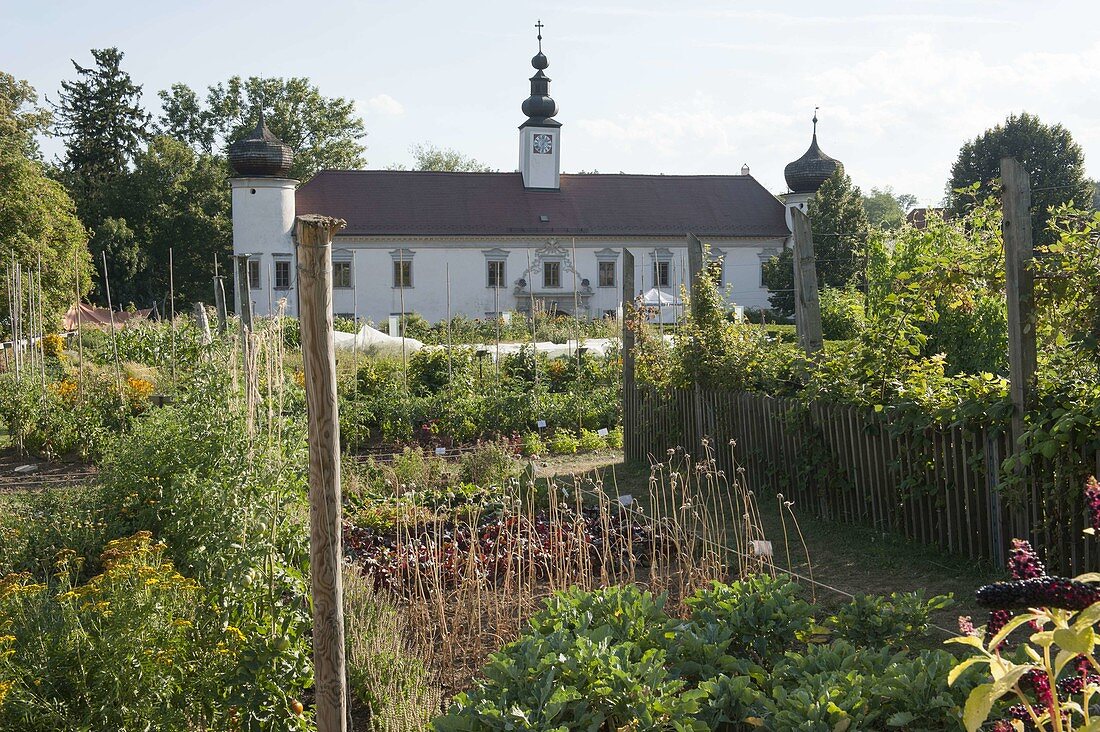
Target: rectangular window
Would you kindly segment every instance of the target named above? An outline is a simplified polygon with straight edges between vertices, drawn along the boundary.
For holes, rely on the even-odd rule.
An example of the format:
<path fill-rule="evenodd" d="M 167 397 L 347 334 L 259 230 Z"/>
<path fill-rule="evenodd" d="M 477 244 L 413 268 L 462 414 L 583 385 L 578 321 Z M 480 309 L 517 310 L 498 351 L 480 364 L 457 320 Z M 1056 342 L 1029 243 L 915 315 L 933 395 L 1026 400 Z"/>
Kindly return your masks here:
<path fill-rule="evenodd" d="M 504 286 L 505 278 L 505 262 L 502 260 L 489 260 L 487 263 L 487 286 L 491 288 L 499 288 Z"/>
<path fill-rule="evenodd" d="M 408 288 L 412 287 L 412 261 L 407 261 L 395 260 L 393 263 L 393 288 Z"/>
<path fill-rule="evenodd" d="M 670 261 L 656 261 L 654 264 L 654 274 L 653 279 L 656 287 L 666 287 L 670 286 Z"/>
<path fill-rule="evenodd" d="M 274 261 L 274 289 L 290 289 L 291 285 L 291 261 L 283 259 Z"/>
<path fill-rule="evenodd" d="M 260 262 L 257 260 L 249 259 L 247 263 L 247 274 L 249 281 L 249 285 L 251 289 L 258 289 L 261 287 L 260 270 Z"/>
<path fill-rule="evenodd" d="M 616 265 L 615 261 L 598 261 L 598 287 L 616 287 Z"/>
<path fill-rule="evenodd" d="M 561 262 L 543 262 L 543 286 L 547 288 L 561 288 Z"/>
<path fill-rule="evenodd" d="M 352 288 L 352 263 L 349 261 L 333 261 L 333 288 Z"/>

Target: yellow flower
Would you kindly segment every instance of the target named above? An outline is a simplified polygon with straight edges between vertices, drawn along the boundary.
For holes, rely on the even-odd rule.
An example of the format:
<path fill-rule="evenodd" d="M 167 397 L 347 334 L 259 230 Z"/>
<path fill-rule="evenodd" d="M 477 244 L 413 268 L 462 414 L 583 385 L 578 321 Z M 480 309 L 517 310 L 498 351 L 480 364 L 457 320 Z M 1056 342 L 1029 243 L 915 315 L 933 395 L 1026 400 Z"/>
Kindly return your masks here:
<path fill-rule="evenodd" d="M 14 684 L 11 682 L 0 682 L 0 706 L 2 706 L 6 697 Z"/>
<path fill-rule="evenodd" d="M 230 625 L 226 627 L 225 632 L 233 637 L 240 642 L 244 642 L 246 638 L 242 631 L 238 628 L 234 626 Z"/>
<path fill-rule="evenodd" d="M 296 384 L 300 387 L 304 388 L 305 382 L 305 375 L 303 371 L 295 371 L 293 374 L 293 379 Z"/>

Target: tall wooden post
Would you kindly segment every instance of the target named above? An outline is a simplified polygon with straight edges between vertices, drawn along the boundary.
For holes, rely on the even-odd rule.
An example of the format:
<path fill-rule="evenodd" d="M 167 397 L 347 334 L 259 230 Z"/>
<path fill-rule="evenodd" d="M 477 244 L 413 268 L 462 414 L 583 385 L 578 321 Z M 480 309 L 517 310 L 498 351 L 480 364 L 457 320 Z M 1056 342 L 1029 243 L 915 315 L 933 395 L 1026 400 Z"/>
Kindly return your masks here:
<path fill-rule="evenodd" d="M 214 281 L 215 308 L 218 321 L 218 331 L 222 336 L 226 333 L 228 326 L 228 318 L 224 282 L 224 276 L 220 275 L 215 275 Z"/>
<path fill-rule="evenodd" d="M 823 340 L 815 256 L 813 248 L 812 231 L 809 218 L 800 210 L 791 208 L 794 238 L 794 281 L 796 312 L 796 328 L 799 344 L 808 355 L 813 356 L 823 349 Z"/>
<path fill-rule="evenodd" d="M 333 331 L 331 242 L 335 234 L 346 225 L 343 220 L 316 215 L 307 215 L 296 218 L 300 320 L 308 420 L 311 584 L 314 612 L 313 632 L 317 723 L 319 732 L 346 732 L 347 705 L 342 580 L 340 449 L 335 355 Z"/>
<path fill-rule="evenodd" d="M 1036 343 L 1036 314 L 1034 300 L 1034 278 L 1030 266 L 1033 255 L 1030 188 L 1028 175 L 1015 158 L 1001 159 L 1001 174 L 1003 186 L 1003 235 L 1006 260 L 1006 286 L 1010 375 L 1010 394 L 1013 405 L 1012 431 L 1014 448 L 1023 431 L 1023 419 L 1029 405 L 1035 384 L 1037 366 Z"/>
<path fill-rule="evenodd" d="M 635 336 L 630 326 L 634 315 L 635 289 L 635 257 L 628 249 L 624 248 L 622 299 L 622 351 L 623 385 L 624 451 L 624 461 L 629 462 L 640 459 L 635 450 L 635 437 L 637 428 L 634 409 L 636 397 L 634 349 L 635 345 Z"/>
<path fill-rule="evenodd" d="M 702 242 L 694 235 L 689 233 L 687 237 L 689 277 L 691 311 L 690 316 L 696 327 L 700 326 L 700 310 L 696 296 L 697 288 L 705 266 Z M 703 403 L 701 385 L 698 373 L 693 373 L 693 392 L 694 402 L 692 411 L 694 416 L 695 434 L 695 443 L 691 448 L 695 454 L 695 458 L 700 461 L 706 459 L 703 446 L 704 433 L 702 408 Z"/>

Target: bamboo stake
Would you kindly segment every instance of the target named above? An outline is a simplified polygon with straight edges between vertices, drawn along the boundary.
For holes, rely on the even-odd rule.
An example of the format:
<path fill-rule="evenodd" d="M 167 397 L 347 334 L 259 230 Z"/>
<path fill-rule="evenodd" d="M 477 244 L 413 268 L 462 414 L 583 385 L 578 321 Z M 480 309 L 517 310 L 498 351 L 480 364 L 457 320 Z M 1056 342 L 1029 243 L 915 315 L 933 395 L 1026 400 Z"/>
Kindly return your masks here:
<path fill-rule="evenodd" d="M 176 382 L 176 367 L 177 353 L 175 313 L 174 304 L 174 273 L 173 248 L 169 247 L 169 272 L 171 335 L 171 349 L 172 361 L 170 369 L 170 375 L 174 389 Z"/>
<path fill-rule="evenodd" d="M 313 629 L 317 723 L 319 732 L 344 732 L 347 728 L 347 698 L 345 668 L 344 622 L 342 603 L 341 491 L 338 404 L 333 326 L 331 245 L 334 234 L 345 226 L 345 221 L 316 215 L 297 217 L 296 236 L 299 266 L 300 318 L 308 419 L 311 534 L 310 550 L 314 621 Z"/>

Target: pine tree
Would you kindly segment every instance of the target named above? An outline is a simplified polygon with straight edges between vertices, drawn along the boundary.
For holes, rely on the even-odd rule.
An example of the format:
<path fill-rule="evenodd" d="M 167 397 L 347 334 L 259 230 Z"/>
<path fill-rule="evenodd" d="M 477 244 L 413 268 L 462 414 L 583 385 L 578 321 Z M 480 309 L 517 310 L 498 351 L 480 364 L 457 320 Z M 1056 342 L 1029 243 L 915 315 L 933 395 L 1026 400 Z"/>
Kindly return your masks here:
<path fill-rule="evenodd" d="M 63 81 L 58 103 L 53 105 L 56 118 L 55 132 L 65 139 L 66 152 L 61 164 L 64 176 L 83 220 L 91 228 L 96 228 L 108 215 L 108 187 L 125 173 L 146 138 L 148 118 L 141 106 L 141 89 L 121 67 L 123 53 L 116 48 L 91 50 L 95 64 L 89 68 L 72 61 L 78 77 L 74 80 Z"/>

